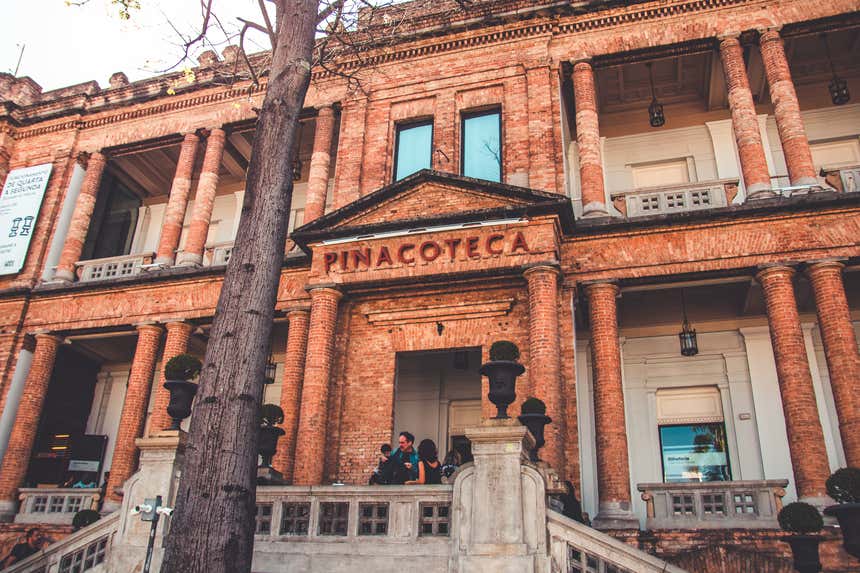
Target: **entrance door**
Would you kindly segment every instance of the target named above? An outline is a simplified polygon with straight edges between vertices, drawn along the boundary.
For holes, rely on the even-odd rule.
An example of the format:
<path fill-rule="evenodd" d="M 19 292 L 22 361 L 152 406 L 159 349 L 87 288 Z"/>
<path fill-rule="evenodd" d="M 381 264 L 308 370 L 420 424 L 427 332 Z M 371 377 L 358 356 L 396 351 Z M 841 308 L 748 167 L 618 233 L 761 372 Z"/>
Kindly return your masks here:
<path fill-rule="evenodd" d="M 397 376 L 395 390 L 393 446 L 401 431 L 409 431 L 416 436 L 416 446 L 425 438 L 433 439 L 439 450 L 439 455 L 442 460 L 451 446 L 452 437 L 462 436 L 463 428 L 480 423 L 481 379 L 479 372 L 481 354 L 478 348 L 405 353 L 397 355 Z"/>

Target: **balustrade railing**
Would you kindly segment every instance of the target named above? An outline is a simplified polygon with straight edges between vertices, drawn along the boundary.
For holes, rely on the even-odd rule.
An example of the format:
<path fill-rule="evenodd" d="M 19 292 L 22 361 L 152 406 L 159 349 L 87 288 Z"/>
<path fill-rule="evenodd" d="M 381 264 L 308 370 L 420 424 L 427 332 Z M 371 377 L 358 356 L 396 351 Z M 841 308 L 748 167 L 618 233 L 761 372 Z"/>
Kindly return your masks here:
<path fill-rule="evenodd" d="M 635 217 L 710 209 L 728 205 L 737 193 L 738 180 L 723 180 L 636 189 L 612 193 L 611 198 L 615 207 L 626 217 Z"/>
<path fill-rule="evenodd" d="M 142 272 L 147 266 L 152 264 L 154 257 L 154 253 L 139 253 L 141 254 L 124 255 L 112 257 L 80 261 L 75 263 L 78 280 L 82 282 L 101 280 L 107 280 L 136 275 Z"/>
<path fill-rule="evenodd" d="M 787 480 L 747 480 L 686 483 L 649 483 L 637 484 L 647 508 L 647 519 L 646 528 L 650 530 L 657 529 L 778 528 L 777 515 L 781 508 Z"/>
<path fill-rule="evenodd" d="M 820 176 L 824 178 L 825 184 L 839 192 L 856 192 L 860 191 L 860 165 L 837 168 L 831 168 L 825 167 L 821 169 Z"/>
<path fill-rule="evenodd" d="M 98 509 L 101 491 L 97 488 L 19 488 L 20 509 L 14 521 L 20 523 L 58 524 L 71 525 L 75 514 L 79 511 L 86 509 Z"/>

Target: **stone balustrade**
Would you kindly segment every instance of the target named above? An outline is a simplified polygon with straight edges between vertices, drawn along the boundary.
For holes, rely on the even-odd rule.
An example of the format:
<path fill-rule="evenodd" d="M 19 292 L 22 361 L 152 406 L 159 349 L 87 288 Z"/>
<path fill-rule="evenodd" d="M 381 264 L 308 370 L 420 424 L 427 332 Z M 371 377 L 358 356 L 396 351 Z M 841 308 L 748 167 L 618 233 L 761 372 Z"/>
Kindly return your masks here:
<path fill-rule="evenodd" d="M 204 254 L 204 264 L 207 266 L 216 266 L 225 265 L 229 262 L 233 249 L 234 241 L 226 241 L 206 246 Z"/>
<path fill-rule="evenodd" d="M 720 481 L 687 483 L 648 483 L 638 484 L 638 488 L 647 506 L 647 518 L 646 529 L 716 529 L 741 528 L 745 529 L 778 528 L 777 515 L 782 506 L 782 501 L 788 481 L 784 480 L 771 480 Z"/>
<path fill-rule="evenodd" d="M 133 276 L 139 274 L 152 264 L 156 253 L 143 253 L 79 261 L 75 263 L 77 277 L 80 282 L 103 280 L 109 280 L 124 277 Z"/>
<path fill-rule="evenodd" d="M 856 192 L 860 191 L 860 164 L 854 166 L 850 166 L 838 168 L 823 167 L 820 172 L 820 176 L 824 178 L 825 184 L 839 192 Z"/>
<path fill-rule="evenodd" d="M 635 217 L 693 211 L 727 206 L 737 194 L 738 186 L 738 179 L 727 179 L 666 186 L 640 188 L 612 193 L 611 198 L 614 206 L 624 215 L 629 218 Z"/>
<path fill-rule="evenodd" d="M 101 497 L 101 490 L 97 488 L 19 488 L 20 510 L 13 520 L 17 523 L 59 524 L 70 525 L 75 514 L 79 511 L 86 509 L 98 510 L 99 501 Z"/>

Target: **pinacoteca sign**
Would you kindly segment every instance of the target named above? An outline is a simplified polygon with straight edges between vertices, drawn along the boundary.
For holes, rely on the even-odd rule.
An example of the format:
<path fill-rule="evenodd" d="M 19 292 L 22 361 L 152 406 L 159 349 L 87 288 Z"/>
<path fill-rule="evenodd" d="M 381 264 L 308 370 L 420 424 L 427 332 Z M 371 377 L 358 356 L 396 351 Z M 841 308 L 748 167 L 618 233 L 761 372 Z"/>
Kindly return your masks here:
<path fill-rule="evenodd" d="M 429 231 L 422 233 L 391 237 L 312 245 L 313 257 L 311 282 L 332 283 L 347 283 L 396 279 L 445 274 L 455 274 L 506 268 L 521 268 L 530 264 L 557 261 L 559 247 L 554 224 L 548 220 L 512 225 L 504 224 L 439 232 Z"/>
<path fill-rule="evenodd" d="M 12 170 L 8 175 L 0 197 L 0 275 L 16 274 L 22 269 L 36 221 L 51 172 L 52 163 Z"/>

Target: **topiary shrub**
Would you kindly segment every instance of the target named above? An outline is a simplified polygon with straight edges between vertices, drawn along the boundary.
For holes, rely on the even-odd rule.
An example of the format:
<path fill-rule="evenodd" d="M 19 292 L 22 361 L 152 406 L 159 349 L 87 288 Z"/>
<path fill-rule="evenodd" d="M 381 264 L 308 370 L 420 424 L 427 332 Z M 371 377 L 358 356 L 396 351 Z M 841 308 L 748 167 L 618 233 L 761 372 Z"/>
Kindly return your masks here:
<path fill-rule="evenodd" d="M 803 502 L 794 502 L 785 506 L 778 514 L 778 521 L 782 529 L 786 531 L 803 534 L 814 533 L 820 531 L 823 527 L 823 520 L 821 515 L 817 509 L 811 505 Z"/>
<path fill-rule="evenodd" d="M 283 422 L 284 418 L 284 412 L 280 407 L 274 404 L 265 404 L 261 406 L 260 421 L 263 426 L 274 426 Z"/>
<path fill-rule="evenodd" d="M 98 511 L 90 509 L 84 509 L 76 513 L 73 518 L 72 524 L 75 530 L 79 530 L 92 524 L 99 520 L 101 516 Z"/>
<path fill-rule="evenodd" d="M 165 380 L 177 380 L 190 381 L 197 377 L 201 372 L 202 364 L 200 360 L 194 356 L 189 354 L 179 354 L 168 361 L 164 368 Z"/>
<path fill-rule="evenodd" d="M 513 342 L 507 341 L 496 341 L 491 345 L 489 353 L 491 361 L 516 361 L 520 356 L 519 348 Z"/>
<path fill-rule="evenodd" d="M 541 400 L 534 397 L 530 397 L 524 401 L 521 407 L 521 415 L 533 414 L 546 415 L 546 404 Z"/>
<path fill-rule="evenodd" d="M 828 495 L 838 503 L 860 503 L 860 468 L 847 467 L 849 468 L 842 468 L 833 473 L 826 481 L 826 487 Z"/>

